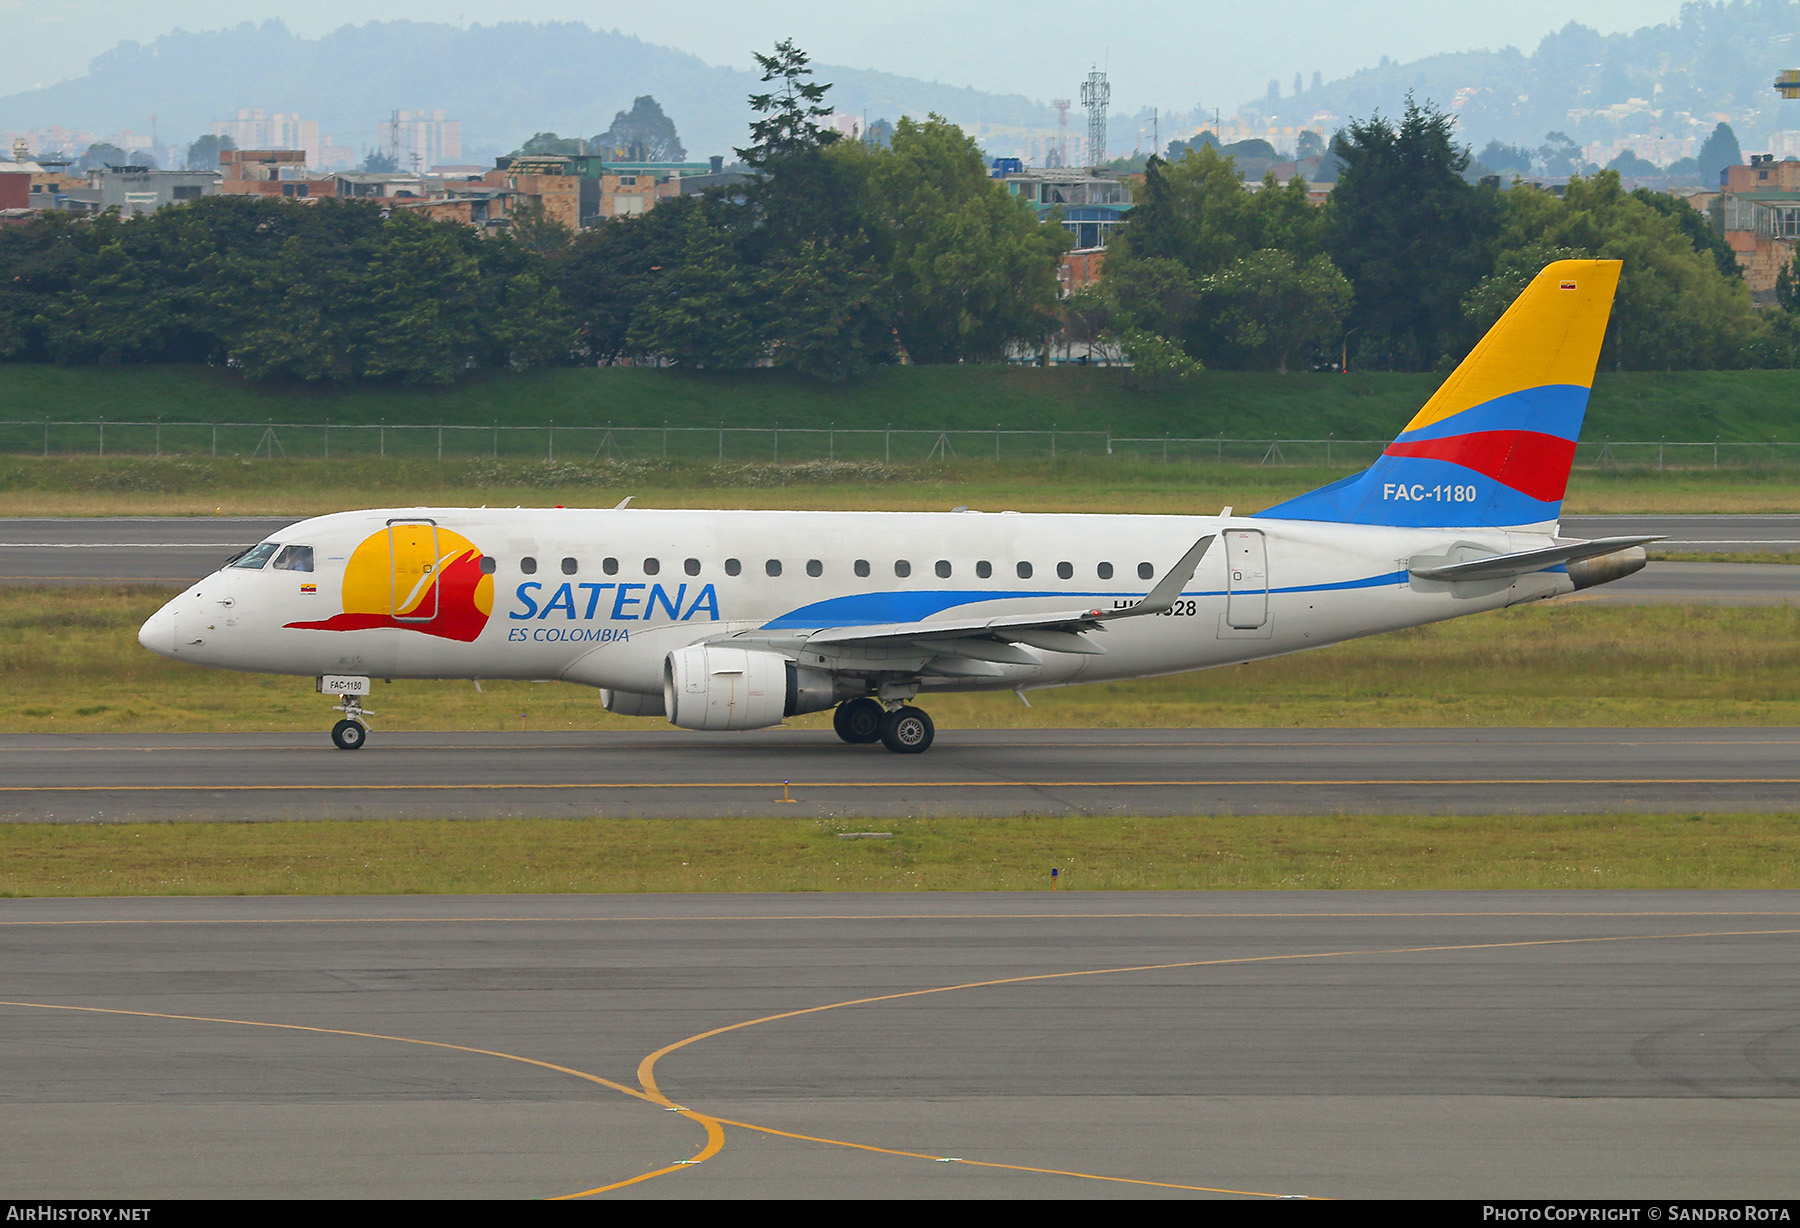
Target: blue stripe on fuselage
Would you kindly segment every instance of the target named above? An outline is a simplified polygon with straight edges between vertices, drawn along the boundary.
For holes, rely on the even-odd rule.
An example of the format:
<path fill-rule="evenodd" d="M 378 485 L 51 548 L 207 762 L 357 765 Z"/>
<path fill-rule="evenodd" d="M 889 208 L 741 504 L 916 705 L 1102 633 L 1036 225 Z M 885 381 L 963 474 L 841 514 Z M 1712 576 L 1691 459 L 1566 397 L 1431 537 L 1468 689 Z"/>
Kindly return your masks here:
<path fill-rule="evenodd" d="M 1142 601 L 1144 593 L 1024 590 L 910 590 L 845 595 L 803 606 L 768 621 L 760 629 L 775 630 L 919 623 L 921 631 L 931 629 L 923 620 L 956 607 L 987 602 L 1044 598 Z M 1266 591 L 1274 594 L 1334 591 L 1373 587 L 1406 582 L 1407 573 L 1403 570 L 1376 576 L 1337 582 L 1272 588 Z M 1183 591 L 1183 597 L 1226 597 L 1226 590 Z M 1251 589 L 1239 592 L 1260 592 L 1265 590 Z"/>

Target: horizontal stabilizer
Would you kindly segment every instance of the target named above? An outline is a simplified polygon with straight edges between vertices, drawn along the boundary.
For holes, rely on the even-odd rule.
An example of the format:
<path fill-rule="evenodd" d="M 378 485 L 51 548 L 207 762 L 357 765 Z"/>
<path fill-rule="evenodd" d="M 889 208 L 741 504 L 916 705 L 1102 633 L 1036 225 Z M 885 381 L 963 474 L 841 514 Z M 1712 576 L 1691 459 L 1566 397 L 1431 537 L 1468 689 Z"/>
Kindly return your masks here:
<path fill-rule="evenodd" d="M 1421 579 L 1445 581 L 1468 581 L 1507 578 L 1604 555 L 1661 540 L 1661 535 L 1604 538 L 1520 552 L 1466 560 L 1448 564 L 1410 568 L 1410 575 Z"/>

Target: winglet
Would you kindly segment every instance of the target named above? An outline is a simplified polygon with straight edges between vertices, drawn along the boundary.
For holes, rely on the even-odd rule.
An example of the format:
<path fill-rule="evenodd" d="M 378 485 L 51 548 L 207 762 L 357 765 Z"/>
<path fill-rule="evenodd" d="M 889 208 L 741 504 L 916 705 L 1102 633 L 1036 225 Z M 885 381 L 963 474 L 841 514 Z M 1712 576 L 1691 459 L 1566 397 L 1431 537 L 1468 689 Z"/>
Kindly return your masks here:
<path fill-rule="evenodd" d="M 1094 611 L 1091 616 L 1098 619 L 1161 614 L 1171 609 L 1217 535 L 1209 534 L 1199 539 L 1162 578 L 1142 601 L 1123 609 L 1108 611 Z"/>

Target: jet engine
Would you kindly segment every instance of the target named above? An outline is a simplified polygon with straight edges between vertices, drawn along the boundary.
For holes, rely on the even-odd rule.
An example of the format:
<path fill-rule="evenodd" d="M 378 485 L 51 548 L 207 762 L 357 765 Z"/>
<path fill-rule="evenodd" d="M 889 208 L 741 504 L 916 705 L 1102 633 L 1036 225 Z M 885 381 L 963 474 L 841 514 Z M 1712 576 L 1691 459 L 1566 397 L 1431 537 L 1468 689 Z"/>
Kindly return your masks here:
<path fill-rule="evenodd" d="M 832 707 L 838 698 L 832 676 L 824 671 L 800 667 L 779 653 L 708 645 L 695 645 L 669 653 L 664 664 L 663 705 L 669 720 L 680 727 L 708 731 L 753 729 L 779 724 L 785 717 Z"/>
<path fill-rule="evenodd" d="M 1647 555 L 1643 547 L 1634 546 L 1595 557 L 1573 561 L 1567 564 L 1567 572 L 1576 592 L 1619 579 L 1639 571 L 1646 565 Z"/>

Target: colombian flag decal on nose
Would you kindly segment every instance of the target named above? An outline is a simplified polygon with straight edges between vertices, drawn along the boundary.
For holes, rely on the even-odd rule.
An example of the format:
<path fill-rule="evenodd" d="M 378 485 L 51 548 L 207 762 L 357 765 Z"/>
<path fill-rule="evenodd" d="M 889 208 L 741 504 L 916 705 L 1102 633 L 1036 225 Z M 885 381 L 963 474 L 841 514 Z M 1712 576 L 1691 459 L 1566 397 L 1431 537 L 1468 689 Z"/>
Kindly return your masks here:
<path fill-rule="evenodd" d="M 404 522 L 367 537 L 347 559 L 343 585 L 344 612 L 324 620 L 289 623 L 289 628 L 344 631 L 384 628 L 398 629 L 466 643 L 474 641 L 485 627 L 493 609 L 493 578 L 482 571 L 482 552 L 469 540 L 440 526 Z"/>

